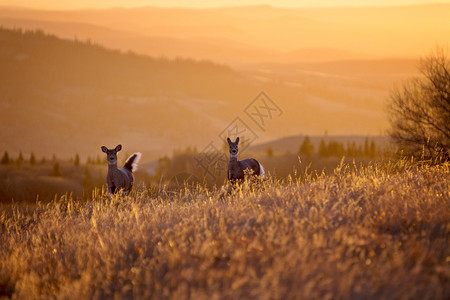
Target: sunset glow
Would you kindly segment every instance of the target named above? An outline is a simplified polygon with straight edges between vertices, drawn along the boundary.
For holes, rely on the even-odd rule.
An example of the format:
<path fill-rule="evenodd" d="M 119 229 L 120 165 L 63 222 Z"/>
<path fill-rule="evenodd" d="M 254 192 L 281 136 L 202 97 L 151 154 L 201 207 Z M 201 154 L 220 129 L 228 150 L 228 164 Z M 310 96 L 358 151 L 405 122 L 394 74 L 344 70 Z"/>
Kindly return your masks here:
<path fill-rule="evenodd" d="M 125 7 L 159 6 L 166 7 L 187 7 L 198 8 L 211 7 L 234 6 L 267 5 L 282 7 L 298 7 L 351 6 L 388 6 L 405 5 L 430 4 L 430 1 L 422 0 L 340 0 L 337 1 L 333 0 L 299 0 L 282 0 L 278 1 L 274 0 L 268 0 L 264 1 L 258 0 L 230 0 L 226 1 L 222 0 L 205 0 L 197 1 L 175 0 L 97 0 L 93 1 L 85 0 L 69 0 L 65 1 L 53 0 L 43 0 L 39 1 L 31 0 L 0 0 L 0 6 L 15 6 L 46 9 L 71 9 L 94 8 Z M 440 0 L 438 1 L 433 1 L 433 3 L 450 3 L 450 0 Z"/>
<path fill-rule="evenodd" d="M 0 0 L 0 299 L 368 299 L 450 299 L 449 239 L 450 209 L 450 0 Z"/>
<path fill-rule="evenodd" d="M 91 129 L 86 124 L 98 123 L 98 119 L 83 111 L 67 110 L 67 103 L 85 101 L 94 106 L 98 116 L 114 114 L 113 106 L 129 112 L 126 124 L 114 124 L 116 133 L 110 135 L 111 142 L 136 144 L 146 135 L 159 139 L 159 143 L 145 143 L 143 150 L 158 156 L 169 153 L 175 149 L 203 142 L 203 136 L 215 136 L 235 117 L 236 111 L 263 91 L 279 102 L 286 113 L 261 135 L 259 142 L 297 134 L 384 135 L 387 123 L 383 106 L 393 85 L 417 74 L 418 58 L 438 45 L 447 45 L 450 41 L 450 4 L 428 4 L 424 1 L 352 1 L 174 1 L 16 1 L 0 0 L 0 25 L 6 29 L 39 30 L 63 40 L 56 42 L 42 36 L 41 45 L 28 36 L 30 45 L 25 48 L 12 38 L 18 60 L 13 62 L 30 62 L 29 68 L 23 63 L 5 73 L 21 70 L 16 77 L 6 79 L 20 84 L 20 78 L 31 76 L 38 65 L 47 70 L 47 60 L 29 60 L 52 49 L 42 46 L 48 44 L 60 50 L 60 60 L 50 61 L 48 72 L 36 73 L 36 80 L 48 82 L 33 89 L 9 89 L 2 101 L 16 103 L 19 98 L 26 103 L 36 98 L 47 104 L 50 98 L 55 102 L 52 114 L 44 113 L 36 131 L 24 133 L 9 139 L 6 131 L 1 142 L 19 152 L 22 147 L 34 147 L 38 131 L 43 137 L 37 145 L 46 154 L 50 146 L 65 149 L 70 145 L 82 153 L 94 151 L 89 142 L 81 145 L 75 138 L 56 146 L 46 134 L 47 127 L 58 128 L 58 116 L 81 119 L 80 130 Z M 105 130 L 106 123 L 99 123 L 86 139 L 97 140 Z M 72 127 L 63 127 L 57 136 L 69 136 L 74 134 Z M 72 44 L 72 49 L 63 48 L 64 40 L 80 42 L 87 45 Z M 134 134 L 129 136 L 121 126 L 132 126 Z M 99 46 L 105 52 L 98 58 L 93 45 Z M 15 113 L 5 113 L 5 123 Z M 86 50 L 84 57 L 77 54 L 84 46 Z M 139 62 L 129 53 L 141 54 Z M 21 132 L 21 123 L 11 121 Z M 169 120 L 165 114 L 167 110 L 173 111 Z M 14 104 L 3 104 L 13 110 Z M 52 86 L 60 87 L 55 90 L 46 90 Z M 96 73 L 89 70 L 96 64 Z M 117 104 L 108 107 L 109 100 Z M 38 46 L 36 54 L 30 51 Z M 141 106 L 136 112 L 133 105 Z"/>

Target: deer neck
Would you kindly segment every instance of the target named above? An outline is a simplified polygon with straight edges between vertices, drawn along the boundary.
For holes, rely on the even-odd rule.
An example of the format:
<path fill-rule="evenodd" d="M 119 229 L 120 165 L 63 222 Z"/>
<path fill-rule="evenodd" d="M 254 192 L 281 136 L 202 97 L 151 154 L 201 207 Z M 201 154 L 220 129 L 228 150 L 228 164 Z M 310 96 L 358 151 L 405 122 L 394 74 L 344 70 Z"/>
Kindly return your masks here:
<path fill-rule="evenodd" d="M 108 172 L 111 172 L 118 169 L 117 166 L 117 160 L 113 161 L 115 162 L 108 162 Z"/>
<path fill-rule="evenodd" d="M 236 163 L 238 162 L 237 158 L 237 154 L 230 154 L 230 163 Z"/>

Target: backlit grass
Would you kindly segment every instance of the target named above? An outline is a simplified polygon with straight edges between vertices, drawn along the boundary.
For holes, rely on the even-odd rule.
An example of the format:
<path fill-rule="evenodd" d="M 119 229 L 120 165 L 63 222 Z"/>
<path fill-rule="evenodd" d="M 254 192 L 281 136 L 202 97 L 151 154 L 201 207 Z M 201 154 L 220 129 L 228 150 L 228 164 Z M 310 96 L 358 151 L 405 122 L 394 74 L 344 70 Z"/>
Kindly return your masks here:
<path fill-rule="evenodd" d="M 31 212 L 23 212 L 20 206 L 2 212 L 0 220 L 0 295 L 18 299 L 36 298 L 85 299 L 123 298 L 128 299 L 413 299 L 448 299 L 450 295 L 450 188 L 450 163 L 432 167 L 402 163 L 361 167 L 340 165 L 331 177 L 306 175 L 280 183 L 268 180 L 263 183 L 245 184 L 228 194 L 225 188 L 218 190 L 191 187 L 178 193 L 137 191 L 129 197 L 98 195 L 91 201 L 79 203 L 67 197 L 46 205 L 40 204 Z"/>

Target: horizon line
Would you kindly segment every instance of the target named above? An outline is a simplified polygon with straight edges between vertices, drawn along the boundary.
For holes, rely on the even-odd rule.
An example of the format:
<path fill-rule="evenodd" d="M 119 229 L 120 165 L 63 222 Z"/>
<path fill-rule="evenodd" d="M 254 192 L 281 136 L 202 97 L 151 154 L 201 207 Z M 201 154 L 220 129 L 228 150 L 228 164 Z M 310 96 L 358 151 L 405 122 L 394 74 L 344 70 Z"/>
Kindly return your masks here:
<path fill-rule="evenodd" d="M 427 6 L 450 5 L 450 2 L 434 1 L 435 2 L 427 3 L 399 4 L 379 4 L 381 5 L 373 4 L 349 5 L 344 4 L 342 5 L 310 5 L 288 6 L 268 4 L 248 4 L 244 5 L 234 4 L 230 5 L 192 6 L 168 5 L 147 5 L 125 6 L 110 6 L 88 7 L 71 7 L 69 8 L 47 7 L 12 5 L 0 5 L 0 9 L 36 10 L 51 11 L 72 11 L 95 10 L 133 9 L 151 8 L 168 9 L 204 10 L 219 9 L 242 8 L 253 8 L 264 7 L 278 9 L 317 9 L 350 8 L 348 9 L 357 8 L 391 8 L 414 7 Z"/>

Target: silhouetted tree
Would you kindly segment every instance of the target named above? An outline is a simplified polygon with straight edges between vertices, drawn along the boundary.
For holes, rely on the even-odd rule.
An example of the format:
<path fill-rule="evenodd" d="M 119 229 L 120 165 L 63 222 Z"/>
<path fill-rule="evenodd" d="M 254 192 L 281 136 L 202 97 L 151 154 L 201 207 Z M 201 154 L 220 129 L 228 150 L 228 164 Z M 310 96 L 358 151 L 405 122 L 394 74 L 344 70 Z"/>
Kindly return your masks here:
<path fill-rule="evenodd" d="M 426 57 L 422 59 L 420 64 L 419 69 L 423 77 L 410 80 L 402 86 L 393 91 L 390 96 L 390 102 L 388 106 L 390 129 L 389 133 L 392 138 L 403 151 L 408 155 L 419 156 L 423 155 L 430 158 L 435 157 L 437 150 L 444 154 L 447 160 L 450 154 L 450 62 L 448 54 L 448 49 L 438 48 Z"/>
<path fill-rule="evenodd" d="M 368 137 L 366 137 L 364 143 L 364 150 L 363 155 L 365 156 L 369 156 L 370 152 L 369 154 L 370 151 L 369 146 L 369 141 Z"/>
<path fill-rule="evenodd" d="M 80 158 L 78 154 L 78 152 L 75 156 L 74 160 L 74 164 L 75 166 L 79 166 L 80 164 Z"/>
<path fill-rule="evenodd" d="M 357 157 L 358 155 L 358 149 L 355 142 L 347 143 L 346 156 L 351 157 Z"/>
<path fill-rule="evenodd" d="M 369 153 L 369 157 L 373 158 L 377 156 L 377 150 L 376 146 L 375 141 L 372 140 L 370 144 Z"/>
<path fill-rule="evenodd" d="M 29 162 L 31 163 L 29 164 L 33 166 L 36 165 L 36 158 L 34 154 L 35 153 L 31 153 Z"/>
<path fill-rule="evenodd" d="M 58 177 L 62 176 L 62 173 L 60 168 L 60 164 L 57 162 L 55 162 L 49 174 L 49 176 L 53 176 Z"/>
<path fill-rule="evenodd" d="M 18 166 L 19 165 L 20 165 L 24 162 L 24 158 L 22 152 L 20 152 L 16 162 Z"/>
<path fill-rule="evenodd" d="M 314 147 L 310 140 L 308 136 L 307 135 L 304 139 L 302 144 L 299 150 L 299 154 L 304 154 L 302 155 L 310 156 L 314 154 Z"/>
<path fill-rule="evenodd" d="M 331 156 L 336 156 L 341 157 L 345 155 L 345 152 L 343 144 L 335 141 L 330 141 L 328 145 L 328 154 Z"/>
<path fill-rule="evenodd" d="M 322 139 L 319 145 L 319 149 L 318 152 L 320 156 L 325 157 L 329 156 L 328 150 L 326 144 L 324 140 Z"/>
<path fill-rule="evenodd" d="M 6 150 L 1 160 L 1 164 L 4 165 L 9 164 L 10 162 L 10 160 L 9 155 L 7 151 Z"/>

